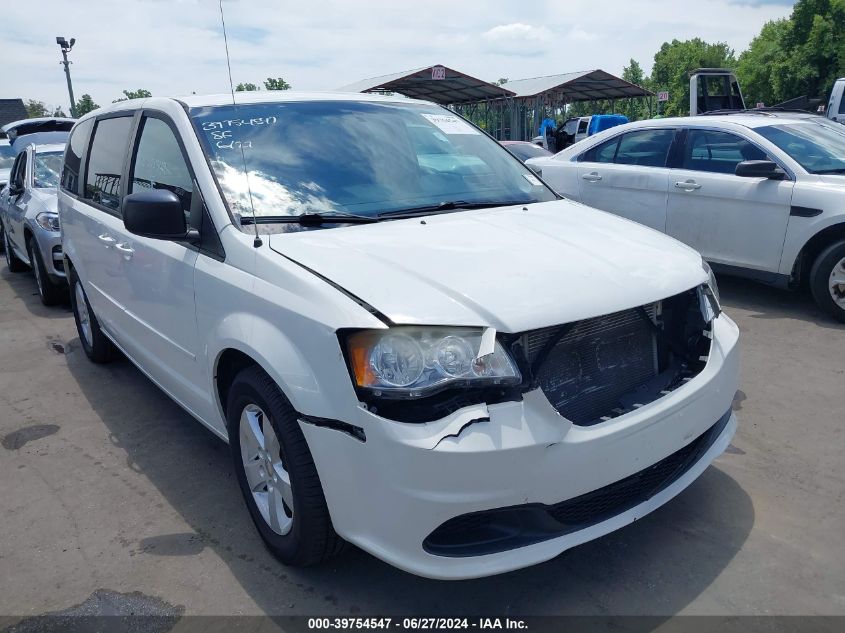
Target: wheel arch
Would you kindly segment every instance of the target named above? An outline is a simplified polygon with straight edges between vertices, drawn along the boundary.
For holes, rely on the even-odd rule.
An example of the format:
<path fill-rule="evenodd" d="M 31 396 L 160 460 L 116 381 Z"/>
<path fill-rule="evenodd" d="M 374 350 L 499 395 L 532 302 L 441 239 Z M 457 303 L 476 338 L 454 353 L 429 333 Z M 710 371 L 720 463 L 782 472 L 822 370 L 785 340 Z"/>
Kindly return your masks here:
<path fill-rule="evenodd" d="M 810 272 L 815 261 L 819 254 L 832 244 L 845 239 L 845 219 L 822 229 L 809 238 L 802 247 L 793 265 L 793 275 L 797 277 L 796 282 L 801 285 L 806 285 L 809 281 Z"/>
<path fill-rule="evenodd" d="M 229 388 L 236 375 L 245 368 L 257 365 L 274 381 L 295 410 L 305 414 L 315 406 L 314 399 L 319 398 L 321 393 L 314 370 L 301 352 L 288 337 L 272 324 L 260 318 L 241 314 L 231 316 L 225 320 L 215 339 L 214 352 L 209 354 L 213 361 L 211 367 L 212 386 L 215 403 L 222 420 L 226 423 Z"/>

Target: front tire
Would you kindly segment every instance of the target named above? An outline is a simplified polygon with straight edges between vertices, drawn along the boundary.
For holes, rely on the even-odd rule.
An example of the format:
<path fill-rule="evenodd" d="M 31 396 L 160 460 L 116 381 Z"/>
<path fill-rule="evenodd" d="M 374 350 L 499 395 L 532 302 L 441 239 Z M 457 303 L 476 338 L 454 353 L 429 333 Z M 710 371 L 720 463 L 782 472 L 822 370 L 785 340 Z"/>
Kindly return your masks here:
<path fill-rule="evenodd" d="M 113 344 L 103 333 L 87 299 L 84 289 L 74 268 L 69 267 L 68 275 L 72 308 L 79 336 L 83 349 L 90 360 L 99 364 L 108 362 L 112 359 L 114 350 Z"/>
<path fill-rule="evenodd" d="M 45 306 L 53 306 L 64 302 L 67 298 L 67 287 L 62 283 L 56 283 L 50 278 L 45 265 L 44 265 L 38 245 L 34 242 L 34 238 L 30 238 L 27 244 L 28 252 L 34 275 L 36 279 L 40 299 Z"/>
<path fill-rule="evenodd" d="M 9 271 L 14 273 L 26 271 L 29 267 L 22 260 L 17 257 L 12 249 L 8 235 L 8 234 L 4 229 L 3 234 L 4 249 L 6 261 Z"/>
<path fill-rule="evenodd" d="M 810 286 L 814 299 L 821 309 L 837 320 L 845 322 L 845 240 L 832 244 L 817 256 L 810 273 Z"/>
<path fill-rule="evenodd" d="M 267 548 L 284 564 L 292 566 L 306 566 L 321 563 L 338 554 L 343 548 L 344 542 L 334 531 L 317 471 L 294 410 L 273 380 L 256 365 L 243 370 L 235 377 L 229 391 L 227 412 L 230 446 L 239 484 L 252 519 Z"/>

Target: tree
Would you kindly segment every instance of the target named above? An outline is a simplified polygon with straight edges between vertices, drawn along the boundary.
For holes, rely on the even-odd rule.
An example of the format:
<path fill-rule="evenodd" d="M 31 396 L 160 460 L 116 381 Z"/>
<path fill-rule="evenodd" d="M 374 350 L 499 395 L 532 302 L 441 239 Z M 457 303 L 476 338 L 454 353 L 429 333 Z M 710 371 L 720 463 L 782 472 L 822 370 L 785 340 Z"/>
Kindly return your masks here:
<path fill-rule="evenodd" d="M 497 86 L 502 86 L 507 83 L 509 79 L 505 77 L 502 77 L 492 83 Z"/>
<path fill-rule="evenodd" d="M 131 99 L 148 98 L 152 96 L 151 92 L 145 89 L 139 89 L 134 91 L 128 90 L 123 90 L 124 97 L 113 100 L 113 103 L 124 101 Z"/>
<path fill-rule="evenodd" d="M 61 106 L 56 106 L 53 110 L 49 116 L 64 118 L 68 117 L 67 116 Z"/>
<path fill-rule="evenodd" d="M 744 98 L 749 106 L 761 102 L 771 106 L 786 99 L 783 93 L 783 85 L 781 74 L 787 61 L 784 43 L 792 27 L 788 19 L 766 22 L 759 35 L 754 38 L 747 49 L 739 57 L 736 72 Z"/>
<path fill-rule="evenodd" d="M 618 101 L 619 105 L 617 109 L 619 113 L 624 115 L 631 121 L 635 121 L 648 117 L 648 109 L 642 98 L 635 99 L 631 98 Z M 638 86 L 644 86 L 646 80 L 645 75 L 640 64 L 633 58 L 629 60 L 629 65 L 623 68 L 622 79 Z"/>
<path fill-rule="evenodd" d="M 664 43 L 655 55 L 650 83 L 652 91 L 668 91 L 670 99 L 664 105 L 662 113 L 665 116 L 676 116 L 689 114 L 689 72 L 697 68 L 710 67 L 734 67 L 736 62 L 733 49 L 725 42 L 708 43 L 698 38 L 682 41 L 676 39 Z"/>
<path fill-rule="evenodd" d="M 257 91 L 261 89 L 255 84 L 253 83 L 239 83 L 235 90 L 239 92 L 242 91 Z"/>
<path fill-rule="evenodd" d="M 44 117 L 49 116 L 50 112 L 44 102 L 31 99 L 26 101 L 25 105 L 27 112 L 28 118 Z"/>
<path fill-rule="evenodd" d="M 279 77 L 280 78 L 268 78 L 264 82 L 264 86 L 266 90 L 287 90 L 291 89 L 291 85 L 286 82 L 283 78 Z"/>
<path fill-rule="evenodd" d="M 81 98 L 77 102 L 75 106 L 75 113 L 78 118 L 100 107 L 99 105 L 95 103 L 89 94 L 83 94 Z"/>

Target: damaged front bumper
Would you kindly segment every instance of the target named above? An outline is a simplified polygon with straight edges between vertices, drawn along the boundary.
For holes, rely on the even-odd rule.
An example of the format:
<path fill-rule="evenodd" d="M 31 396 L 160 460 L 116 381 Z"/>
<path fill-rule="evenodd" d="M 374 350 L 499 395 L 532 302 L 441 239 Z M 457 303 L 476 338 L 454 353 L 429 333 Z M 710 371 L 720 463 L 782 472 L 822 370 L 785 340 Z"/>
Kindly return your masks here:
<path fill-rule="evenodd" d="M 565 550 L 608 533 L 634 521 L 671 499 L 698 477 L 727 446 L 738 424 L 729 409 L 738 385 L 738 328 L 724 313 L 714 320 L 712 346 L 705 368 L 683 386 L 640 408 L 592 426 L 575 426 L 556 411 L 539 388 L 525 394 L 522 401 L 468 406 L 438 421 L 423 424 L 401 423 L 381 418 L 360 407 L 347 423 L 363 430 L 366 439 L 303 420 L 302 427 L 315 460 L 336 531 L 346 539 L 387 562 L 421 576 L 449 579 L 471 578 L 505 572 L 551 559 Z M 619 490 L 628 491 L 620 501 Z"/>

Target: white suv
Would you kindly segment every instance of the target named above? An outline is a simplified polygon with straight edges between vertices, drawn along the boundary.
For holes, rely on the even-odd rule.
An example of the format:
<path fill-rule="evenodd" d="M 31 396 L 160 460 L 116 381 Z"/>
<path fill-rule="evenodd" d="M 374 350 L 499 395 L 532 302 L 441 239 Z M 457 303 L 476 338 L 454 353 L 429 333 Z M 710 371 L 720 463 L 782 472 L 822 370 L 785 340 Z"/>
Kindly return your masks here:
<path fill-rule="evenodd" d="M 558 193 L 591 206 L 626 217 L 673 236 L 698 250 L 716 271 L 744 276 L 785 288 L 808 284 L 818 305 L 835 318 L 845 322 L 845 128 L 814 114 L 761 112 L 641 121 L 617 127 L 552 156 L 528 161 Z"/>
<path fill-rule="evenodd" d="M 671 238 L 559 198 L 495 141 L 449 111 L 426 102 L 364 95 L 243 93 L 235 106 L 227 96 L 147 99 L 118 103 L 84 117 L 75 127 L 66 150 L 59 205 L 65 257 L 81 344 L 92 361 L 106 362 L 116 346 L 181 406 L 228 443 L 250 515 L 270 549 L 287 564 L 313 564 L 339 551 L 344 539 L 405 570 L 436 578 L 464 578 L 493 574 L 537 563 L 640 518 L 682 491 L 726 448 L 737 426 L 730 407 L 738 381 L 738 329 L 719 307 L 715 282 L 699 255 Z"/>

